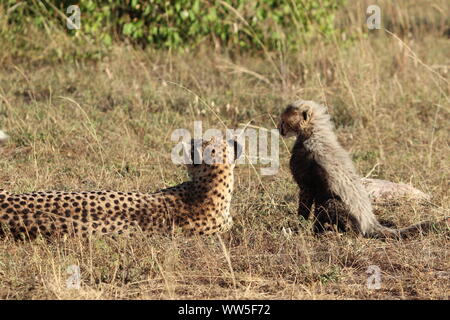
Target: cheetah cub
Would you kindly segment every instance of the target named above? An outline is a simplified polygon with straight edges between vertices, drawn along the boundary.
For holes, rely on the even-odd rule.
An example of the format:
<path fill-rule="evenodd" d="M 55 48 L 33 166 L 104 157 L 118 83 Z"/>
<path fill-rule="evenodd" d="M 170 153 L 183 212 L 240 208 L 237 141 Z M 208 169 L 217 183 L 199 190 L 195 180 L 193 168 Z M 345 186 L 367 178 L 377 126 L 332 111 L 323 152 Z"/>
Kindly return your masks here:
<path fill-rule="evenodd" d="M 393 229 L 382 226 L 375 217 L 368 194 L 361 181 L 360 177 L 356 171 L 349 154 L 338 142 L 330 117 L 324 106 L 312 101 L 298 100 L 287 107 L 281 115 L 281 119 L 278 128 L 283 137 L 296 136 L 296 141 L 293 148 L 290 163 L 291 172 L 300 189 L 298 213 L 307 220 L 311 212 L 315 213 L 314 232 L 319 233 L 324 231 L 326 225 L 334 225 L 341 231 L 353 230 L 367 237 L 390 237 L 401 238 L 417 233 L 430 231 L 440 224 L 446 225 L 450 220 L 439 223 L 425 222 L 403 229 Z"/>
<path fill-rule="evenodd" d="M 14 194 L 0 190 L 0 236 L 9 231 L 17 238 L 25 237 L 34 238 L 39 234 L 45 237 L 67 234 L 80 236 L 85 238 L 92 234 L 125 233 L 131 234 L 135 232 L 154 233 L 171 233 L 176 227 L 188 234 L 209 234 L 226 231 L 232 226 L 232 218 L 230 214 L 230 206 L 233 187 L 233 171 L 238 150 L 238 144 L 234 141 L 230 142 L 215 138 L 199 143 L 202 150 L 194 148 L 194 141 L 191 142 L 192 158 L 195 153 L 210 155 L 201 159 L 198 164 L 187 164 L 190 180 L 179 185 L 152 193 L 101 191 L 67 192 L 52 191 L 48 192 L 35 192 L 24 194 Z"/>

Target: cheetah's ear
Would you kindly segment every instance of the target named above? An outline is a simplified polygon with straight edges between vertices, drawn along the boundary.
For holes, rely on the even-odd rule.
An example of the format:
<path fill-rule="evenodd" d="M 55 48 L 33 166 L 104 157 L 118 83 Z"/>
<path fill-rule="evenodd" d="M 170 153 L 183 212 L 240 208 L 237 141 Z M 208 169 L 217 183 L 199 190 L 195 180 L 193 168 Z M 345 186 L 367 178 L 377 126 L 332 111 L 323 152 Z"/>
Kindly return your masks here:
<path fill-rule="evenodd" d="M 308 121 L 309 117 L 309 115 L 308 111 L 303 111 L 302 113 L 302 117 L 304 121 Z"/>
<path fill-rule="evenodd" d="M 312 110 L 311 106 L 309 106 L 303 110 L 299 116 L 300 116 L 302 121 L 305 122 L 309 122 L 311 120 L 312 114 L 313 113 Z"/>
<path fill-rule="evenodd" d="M 191 139 L 190 148 L 189 147 L 190 153 L 190 159 L 192 160 L 189 162 L 195 166 L 196 166 L 202 163 L 203 159 L 202 158 L 202 148 L 203 150 L 202 140 L 200 139 Z"/>
<path fill-rule="evenodd" d="M 202 160 L 200 151 L 198 150 L 201 149 L 201 141 L 195 140 L 196 139 L 191 139 L 189 143 L 181 142 L 182 146 L 183 154 L 183 163 L 189 165 L 195 165 L 193 166 L 200 164 Z"/>
<path fill-rule="evenodd" d="M 231 147 L 232 145 L 233 147 L 234 157 L 234 161 L 235 161 L 241 157 L 242 153 L 242 146 L 237 140 L 231 139 L 227 141 Z"/>

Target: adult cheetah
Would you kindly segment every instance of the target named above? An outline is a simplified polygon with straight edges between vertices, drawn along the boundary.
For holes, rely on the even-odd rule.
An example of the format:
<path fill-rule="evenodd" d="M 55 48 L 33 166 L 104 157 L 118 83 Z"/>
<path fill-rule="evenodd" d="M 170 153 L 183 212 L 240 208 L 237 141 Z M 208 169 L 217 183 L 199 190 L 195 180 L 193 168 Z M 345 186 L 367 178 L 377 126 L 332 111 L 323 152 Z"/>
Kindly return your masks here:
<path fill-rule="evenodd" d="M 230 214 L 230 205 L 234 178 L 233 173 L 238 147 L 236 142 L 231 143 L 221 139 L 214 138 L 198 143 L 203 151 L 194 147 L 194 141 L 191 142 L 191 160 L 195 151 L 208 155 L 208 159 L 204 156 L 199 164 L 187 164 L 190 180 L 179 185 L 151 193 L 104 191 L 63 192 L 59 191 L 34 192 L 23 194 L 13 194 L 0 189 L 0 237 L 9 232 L 16 238 L 34 238 L 39 235 L 50 237 L 61 235 L 77 235 L 85 238 L 92 234 L 113 234 L 141 232 L 148 233 L 169 233 L 178 228 L 189 234 L 210 234 L 228 230 L 232 224 L 232 218 Z"/>

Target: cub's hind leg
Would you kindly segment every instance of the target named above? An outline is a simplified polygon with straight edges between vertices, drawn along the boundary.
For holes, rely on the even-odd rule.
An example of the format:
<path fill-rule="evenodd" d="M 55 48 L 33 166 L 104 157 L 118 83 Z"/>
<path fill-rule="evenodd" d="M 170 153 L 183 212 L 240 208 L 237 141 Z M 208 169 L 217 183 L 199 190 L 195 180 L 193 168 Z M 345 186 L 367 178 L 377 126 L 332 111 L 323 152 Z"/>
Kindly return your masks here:
<path fill-rule="evenodd" d="M 350 230 L 356 230 L 357 223 L 355 219 L 349 213 L 348 207 L 344 203 L 338 199 L 331 198 L 327 200 L 322 203 L 316 203 L 316 215 L 314 224 L 313 229 L 315 234 L 320 234 L 326 231 L 331 231 L 346 232 Z"/>

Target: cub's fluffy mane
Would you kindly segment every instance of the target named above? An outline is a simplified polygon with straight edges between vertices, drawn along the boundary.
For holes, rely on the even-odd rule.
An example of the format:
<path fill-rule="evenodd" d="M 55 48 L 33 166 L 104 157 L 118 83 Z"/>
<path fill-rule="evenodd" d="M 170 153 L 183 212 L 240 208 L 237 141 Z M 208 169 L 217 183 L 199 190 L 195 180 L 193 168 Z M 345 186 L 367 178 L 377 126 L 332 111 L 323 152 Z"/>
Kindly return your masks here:
<path fill-rule="evenodd" d="M 350 155 L 340 144 L 334 131 L 334 126 L 325 106 L 319 104 L 313 101 L 298 100 L 288 106 L 281 116 L 280 129 L 282 135 L 287 136 L 295 134 L 297 139 L 292 152 L 291 161 L 291 171 L 300 188 L 300 195 L 299 214 L 307 218 L 312 210 L 312 202 L 316 203 L 314 211 L 320 208 L 316 215 L 323 216 L 324 212 L 338 212 L 339 218 L 349 217 L 358 231 L 365 236 L 386 237 L 393 237 L 398 238 L 422 232 L 427 232 L 441 226 L 448 228 L 450 224 L 450 217 L 436 223 L 427 221 L 408 227 L 400 229 L 393 229 L 382 226 L 375 217 L 369 196 L 355 168 Z M 320 218 L 315 222 L 320 222 Z"/>
<path fill-rule="evenodd" d="M 348 152 L 340 145 L 334 132 L 334 126 L 325 106 L 319 104 L 313 101 L 309 101 L 299 100 L 294 103 L 295 106 L 301 105 L 308 106 L 310 113 L 310 117 L 309 124 L 312 128 L 310 137 L 303 142 L 304 146 L 311 154 L 317 163 L 326 170 L 329 186 L 331 191 L 340 197 L 343 202 L 348 206 L 351 215 L 356 218 L 360 232 L 366 235 L 381 227 L 373 213 L 369 197 L 362 184 Z"/>

